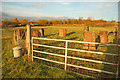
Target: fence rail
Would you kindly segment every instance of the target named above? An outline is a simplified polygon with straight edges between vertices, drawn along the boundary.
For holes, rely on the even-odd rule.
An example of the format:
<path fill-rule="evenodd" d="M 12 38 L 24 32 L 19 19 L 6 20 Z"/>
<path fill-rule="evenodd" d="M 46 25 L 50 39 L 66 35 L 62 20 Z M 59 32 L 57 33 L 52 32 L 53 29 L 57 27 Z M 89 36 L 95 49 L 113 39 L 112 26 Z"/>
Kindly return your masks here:
<path fill-rule="evenodd" d="M 82 43 L 95 44 L 103 45 L 110 46 L 116 46 L 120 47 L 120 45 L 116 44 L 112 44 L 104 43 L 90 42 L 79 41 L 71 40 L 64 40 L 58 39 L 54 39 L 44 38 L 34 37 L 32 38 L 36 39 L 49 40 L 59 41 L 63 41 L 66 42 L 64 41 L 77 43 Z"/>
<path fill-rule="evenodd" d="M 79 41 L 67 40 L 55 39 L 41 38 L 36 37 L 32 37 L 32 62 L 34 57 L 35 58 L 47 61 L 56 63 L 60 64 L 64 64 L 65 65 L 64 69 L 66 70 L 66 67 L 69 66 L 76 67 L 80 68 L 94 71 L 99 72 L 107 73 L 108 74 L 112 74 L 116 75 L 117 73 L 107 71 L 91 68 L 86 67 L 70 64 L 68 64 L 67 61 L 68 58 L 80 60 L 85 61 L 97 63 L 99 63 L 111 65 L 118 65 L 118 64 L 107 62 L 95 60 L 88 59 L 75 57 L 69 56 L 67 56 L 67 51 L 69 50 L 73 51 L 86 52 L 91 53 L 104 55 L 103 54 L 105 55 L 118 56 L 118 54 L 109 53 L 99 52 L 91 51 L 76 49 L 72 49 L 67 47 L 68 43 L 68 42 L 81 43 L 97 44 L 101 45 L 114 46 L 120 47 L 118 46 L 120 45 L 114 44 L 101 43 L 91 42 L 87 42 Z M 65 48 L 63 47 L 59 47 L 46 45 L 38 44 L 33 43 L 33 39 L 47 40 L 60 41 L 66 42 L 66 44 Z M 65 50 L 65 55 L 56 54 L 52 53 L 46 52 L 35 50 L 33 48 L 33 46 L 41 46 L 51 48 L 61 49 Z M 34 52 L 38 52 L 39 53 L 53 55 L 61 57 L 64 57 L 65 59 L 64 63 L 62 62 L 51 60 L 35 56 L 33 56 L 33 54 Z"/>
<path fill-rule="evenodd" d="M 102 54 L 109 55 L 118 56 L 118 54 L 107 53 L 101 52 L 89 51 L 84 50 L 74 49 L 67 48 L 68 51 L 69 50 L 75 51 L 86 52 L 91 53 Z M 59 49 L 66 49 L 66 48 L 60 47 L 50 46 L 46 45 L 34 44 L 33 45 L 46 47 Z"/>

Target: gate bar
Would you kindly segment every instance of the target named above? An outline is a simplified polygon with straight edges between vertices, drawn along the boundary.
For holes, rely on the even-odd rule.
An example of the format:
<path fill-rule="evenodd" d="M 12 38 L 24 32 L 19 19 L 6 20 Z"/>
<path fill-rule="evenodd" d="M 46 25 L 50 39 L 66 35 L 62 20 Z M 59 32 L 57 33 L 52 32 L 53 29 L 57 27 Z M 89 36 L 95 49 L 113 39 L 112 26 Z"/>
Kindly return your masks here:
<path fill-rule="evenodd" d="M 65 69 L 66 71 L 67 61 L 67 46 L 68 42 L 66 40 L 66 44 L 65 55 Z"/>

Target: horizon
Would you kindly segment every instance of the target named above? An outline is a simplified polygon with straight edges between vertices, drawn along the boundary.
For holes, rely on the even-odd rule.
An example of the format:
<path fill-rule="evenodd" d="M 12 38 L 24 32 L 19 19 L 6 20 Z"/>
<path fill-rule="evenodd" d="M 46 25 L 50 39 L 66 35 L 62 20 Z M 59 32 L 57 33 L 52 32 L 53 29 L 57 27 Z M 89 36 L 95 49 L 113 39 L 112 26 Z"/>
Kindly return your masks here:
<path fill-rule="evenodd" d="M 2 13 L 4 13 L 18 17 L 39 17 L 37 18 L 42 17 L 65 17 L 77 19 L 80 17 L 83 17 L 83 19 L 88 19 L 86 18 L 91 17 L 95 19 L 96 20 L 102 19 L 107 21 L 111 21 L 113 20 L 118 21 L 118 3 L 116 2 L 33 2 L 35 3 L 31 2 L 3 2 L 2 5 Z"/>

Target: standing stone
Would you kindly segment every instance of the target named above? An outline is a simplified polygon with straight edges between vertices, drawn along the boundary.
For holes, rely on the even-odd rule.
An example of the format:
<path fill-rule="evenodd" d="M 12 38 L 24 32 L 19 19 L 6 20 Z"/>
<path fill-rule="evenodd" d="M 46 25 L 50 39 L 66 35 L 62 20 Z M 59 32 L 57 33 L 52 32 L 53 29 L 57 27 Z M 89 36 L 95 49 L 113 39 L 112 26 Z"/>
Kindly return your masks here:
<path fill-rule="evenodd" d="M 86 31 L 84 32 L 83 33 L 83 41 L 86 42 L 95 42 L 95 33 L 90 31 Z M 86 43 L 82 44 L 84 45 L 83 49 L 94 50 L 96 50 L 96 45 L 95 44 L 91 44 Z"/>
<path fill-rule="evenodd" d="M 65 37 L 66 35 L 66 29 L 60 29 L 59 32 L 59 36 L 61 37 Z"/>
<path fill-rule="evenodd" d="M 89 26 L 84 26 L 84 31 L 89 31 Z"/>
<path fill-rule="evenodd" d="M 40 29 L 39 30 L 39 36 L 44 36 L 44 29 L 42 28 Z"/>
<path fill-rule="evenodd" d="M 103 43 L 107 43 L 108 42 L 108 38 L 107 33 L 109 32 L 105 31 L 99 31 L 98 34 L 98 42 Z"/>
<path fill-rule="evenodd" d="M 39 31 L 38 30 L 35 30 L 31 31 L 31 37 L 38 37 L 39 33 L 38 35 Z M 38 39 L 33 39 L 33 43 L 36 44 L 38 44 Z M 33 48 L 38 48 L 38 46 L 33 46 Z"/>

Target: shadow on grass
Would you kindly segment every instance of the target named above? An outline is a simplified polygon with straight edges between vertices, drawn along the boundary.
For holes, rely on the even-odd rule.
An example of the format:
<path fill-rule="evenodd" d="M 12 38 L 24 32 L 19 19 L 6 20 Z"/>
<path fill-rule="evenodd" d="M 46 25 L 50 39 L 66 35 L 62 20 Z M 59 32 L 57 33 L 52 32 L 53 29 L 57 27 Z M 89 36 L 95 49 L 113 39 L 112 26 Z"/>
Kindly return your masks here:
<path fill-rule="evenodd" d="M 118 57 L 113 55 L 105 55 L 105 62 L 113 63 L 117 64 L 118 62 Z M 104 71 L 113 72 L 111 73 L 116 73 L 117 71 L 117 65 L 110 65 L 104 64 L 103 69 Z M 118 47 L 114 46 L 107 46 L 107 48 L 106 52 L 110 54 L 112 53 L 113 54 L 118 54 Z M 100 77 L 101 76 L 103 78 L 109 78 L 113 79 L 114 78 L 115 79 L 116 78 L 116 74 L 111 74 L 101 73 Z M 116 45 L 117 39 L 116 37 L 113 41 L 114 42 L 110 44 L 112 44 L 115 43 Z M 120 42 L 120 39 L 119 40 Z"/>
<path fill-rule="evenodd" d="M 71 32 L 69 33 L 65 36 L 69 36 L 77 32 Z"/>
<path fill-rule="evenodd" d="M 100 43 L 100 36 L 98 36 L 95 41 L 99 43 Z M 96 44 L 96 50 L 99 46 L 99 44 Z"/>
<path fill-rule="evenodd" d="M 46 37 L 57 35 L 55 34 L 52 34 L 48 35 L 43 36 Z"/>
<path fill-rule="evenodd" d="M 67 39 L 69 40 L 74 40 L 78 38 L 79 37 L 73 37 L 71 38 Z"/>

